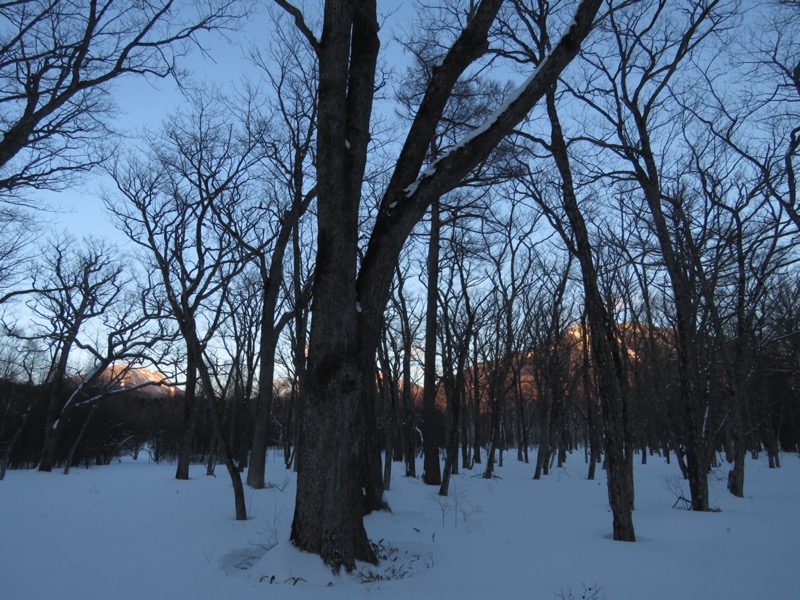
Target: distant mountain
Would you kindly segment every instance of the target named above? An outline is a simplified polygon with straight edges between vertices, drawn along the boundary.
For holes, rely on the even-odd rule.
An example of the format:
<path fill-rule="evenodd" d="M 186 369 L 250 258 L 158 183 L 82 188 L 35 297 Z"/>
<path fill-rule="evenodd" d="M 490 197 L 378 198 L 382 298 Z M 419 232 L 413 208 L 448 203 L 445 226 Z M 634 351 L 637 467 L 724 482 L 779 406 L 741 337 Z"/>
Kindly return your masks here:
<path fill-rule="evenodd" d="M 169 399 L 182 395 L 182 391 L 173 385 L 166 375 L 155 369 L 143 367 L 133 367 L 127 364 L 117 363 L 107 368 L 98 378 L 97 386 L 105 387 L 114 392 L 121 390 L 130 390 L 131 394 L 147 399 Z"/>

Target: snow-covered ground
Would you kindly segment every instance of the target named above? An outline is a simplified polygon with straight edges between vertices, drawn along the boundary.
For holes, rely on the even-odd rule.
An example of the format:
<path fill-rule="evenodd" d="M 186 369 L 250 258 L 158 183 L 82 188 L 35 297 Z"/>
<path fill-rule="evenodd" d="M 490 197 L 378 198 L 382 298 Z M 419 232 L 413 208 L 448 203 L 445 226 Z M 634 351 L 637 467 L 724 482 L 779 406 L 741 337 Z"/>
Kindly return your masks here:
<path fill-rule="evenodd" d="M 202 466 L 194 466 L 191 481 L 174 481 L 174 466 L 129 460 L 106 467 L 73 470 L 69 476 L 12 470 L 0 484 L 0 596 L 3 600 L 250 599 L 281 598 L 314 599 L 374 598 L 501 599 L 591 598 L 624 599 L 794 599 L 800 597 L 800 460 L 797 455 L 783 455 L 783 468 L 770 470 L 762 460 L 748 463 L 745 499 L 736 499 L 725 492 L 725 467 L 711 475 L 712 501 L 722 512 L 698 514 L 675 508 L 674 484 L 683 485 L 676 467 L 655 456 L 636 468 L 636 544 L 611 541 L 611 519 L 602 470 L 595 481 L 587 481 L 582 456 L 576 455 L 541 481 L 531 480 L 532 466 L 520 464 L 511 455 L 492 482 L 467 472 L 455 477 L 449 498 L 439 498 L 435 489 L 403 477 L 400 464 L 387 496 L 393 511 L 367 517 L 367 532 L 386 557 L 379 567 L 365 567 L 357 574 L 333 576 L 315 556 L 300 553 L 287 542 L 293 509 L 295 479 L 277 460 L 269 463 L 267 476 L 276 488 L 246 492 L 251 520 L 234 522 L 231 486 L 222 467 L 216 477 L 206 477 Z"/>

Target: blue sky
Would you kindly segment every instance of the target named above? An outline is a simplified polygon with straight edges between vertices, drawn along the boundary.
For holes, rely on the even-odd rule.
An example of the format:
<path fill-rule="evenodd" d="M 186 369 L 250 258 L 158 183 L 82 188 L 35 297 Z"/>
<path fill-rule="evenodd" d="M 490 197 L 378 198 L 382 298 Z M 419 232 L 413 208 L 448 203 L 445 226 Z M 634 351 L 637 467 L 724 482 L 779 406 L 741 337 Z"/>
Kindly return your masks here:
<path fill-rule="evenodd" d="M 180 106 L 183 99 L 175 81 L 171 79 L 156 80 L 137 77 L 127 77 L 114 82 L 110 90 L 118 109 L 114 125 L 128 135 L 134 137 L 145 128 L 157 129 L 166 116 Z M 125 244 L 124 236 L 116 232 L 106 217 L 100 194 L 103 185 L 109 186 L 108 181 L 99 172 L 85 177 L 72 188 L 58 192 L 41 192 L 40 197 L 46 202 L 62 210 L 47 218 L 57 230 L 65 229 L 78 237 L 97 235 L 110 238 L 116 243 Z M 190 71 L 193 79 L 208 85 L 218 85 L 234 82 L 246 72 L 249 66 L 245 56 L 248 47 L 256 41 L 256 32 L 261 21 L 270 17 L 262 12 L 243 31 L 230 34 L 227 40 L 218 34 L 207 35 L 201 40 L 208 53 L 195 50 L 183 60 L 182 66 Z"/>
<path fill-rule="evenodd" d="M 255 46 L 266 47 L 270 18 L 269 11 L 262 7 L 241 31 L 227 33 L 226 38 L 219 34 L 208 34 L 202 40 L 206 53 L 196 50 L 184 59 L 182 66 L 190 71 L 192 79 L 206 85 L 223 85 L 234 84 L 253 69 L 247 59 L 248 49 Z M 53 224 L 55 230 L 67 230 L 78 238 L 89 235 L 105 237 L 120 245 L 126 245 L 125 237 L 116 231 L 106 216 L 100 195 L 103 185 L 107 186 L 111 183 L 98 173 L 86 176 L 72 188 L 58 192 L 37 192 L 37 197 L 47 204 L 61 209 L 57 212 L 45 216 L 45 220 Z M 130 77 L 116 81 L 110 89 L 119 110 L 115 126 L 133 136 L 145 128 L 157 129 L 165 117 L 184 101 L 174 80 L 149 80 L 138 77 Z M 413 13 L 413 3 L 394 0 L 379 0 L 379 14 L 388 16 L 381 29 L 384 60 L 395 65 L 403 60 L 402 51 L 393 38 L 399 27 L 408 29 Z"/>

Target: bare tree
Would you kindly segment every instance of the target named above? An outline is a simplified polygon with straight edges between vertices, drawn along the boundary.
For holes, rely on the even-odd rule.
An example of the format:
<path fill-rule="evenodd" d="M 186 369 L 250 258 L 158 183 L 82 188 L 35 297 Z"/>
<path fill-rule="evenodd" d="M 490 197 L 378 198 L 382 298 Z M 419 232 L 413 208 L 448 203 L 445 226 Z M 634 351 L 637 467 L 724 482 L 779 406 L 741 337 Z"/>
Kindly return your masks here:
<path fill-rule="evenodd" d="M 22 345 L 13 336 L 3 337 L 3 374 L 2 379 L 7 383 L 17 381 L 26 386 L 27 391 L 32 391 L 35 381 L 39 381 L 39 371 L 47 371 L 44 365 L 46 352 L 40 343 L 35 340 L 25 340 Z M 17 443 L 30 418 L 32 411 L 40 399 L 39 394 L 28 393 L 27 398 L 21 405 L 16 415 L 11 413 L 14 395 L 9 393 L 5 395 L 2 413 L 3 417 L 3 428 L 10 427 L 16 420 L 16 425 L 0 457 L 0 480 L 4 479 L 6 471 Z"/>
<path fill-rule="evenodd" d="M 761 4 L 756 18 L 748 21 L 726 55 L 727 65 L 741 80 L 731 85 L 722 85 L 711 70 L 704 71 L 704 95 L 677 98 L 684 109 L 703 126 L 704 133 L 689 143 L 694 161 L 692 172 L 699 180 L 688 193 L 699 192 L 711 211 L 722 211 L 716 219 L 728 233 L 727 243 L 736 256 L 728 256 L 730 271 L 739 274 L 733 285 L 728 278 L 722 283 L 737 301 L 734 306 L 718 298 L 708 306 L 717 336 L 723 328 L 730 343 L 720 350 L 725 354 L 725 365 L 729 372 L 726 386 L 730 418 L 725 421 L 726 445 L 735 465 L 729 475 L 729 490 L 740 497 L 743 493 L 745 445 L 756 446 L 756 441 L 746 439 L 743 430 L 762 431 L 772 465 L 777 455 L 777 442 L 773 428 L 748 422 L 748 414 L 756 410 L 761 392 L 754 392 L 746 374 L 755 372 L 745 366 L 753 360 L 759 337 L 756 333 L 758 297 L 769 293 L 774 273 L 784 273 L 783 238 L 797 232 L 800 222 L 797 173 L 797 163 L 800 150 L 800 128 L 798 124 L 800 101 L 800 13 L 796 2 L 779 0 Z M 704 300 L 710 302 L 718 280 L 695 266 Z M 715 157 L 721 164 L 713 164 L 707 156 Z M 697 247 L 702 250 L 702 237 Z"/>
<path fill-rule="evenodd" d="M 425 353 L 423 403 L 423 452 L 424 456 L 423 481 L 429 485 L 440 485 L 442 481 L 439 453 L 439 445 L 436 439 L 434 424 L 436 415 L 436 398 L 439 387 L 436 365 L 438 298 L 439 254 L 440 250 L 440 220 L 441 208 L 438 199 L 431 204 L 430 233 L 428 244 L 426 271 L 427 275 L 426 280 L 427 288 L 425 330 Z"/>
<path fill-rule="evenodd" d="M 315 197 L 316 191 L 309 173 L 316 128 L 316 88 L 317 78 L 315 56 L 304 50 L 299 34 L 292 28 L 287 31 L 278 25 L 278 37 L 280 41 L 273 50 L 275 66 L 273 71 L 268 60 L 256 51 L 253 59 L 270 81 L 273 97 L 269 102 L 269 129 L 253 132 L 259 139 L 258 151 L 263 157 L 263 190 L 248 203 L 213 205 L 235 242 L 252 258 L 263 287 L 263 300 L 261 306 L 259 360 L 259 391 L 254 412 L 255 420 L 247 484 L 256 489 L 264 488 L 266 459 L 272 404 L 275 352 L 282 331 L 296 314 L 293 309 L 281 310 L 285 258 L 300 220 Z M 251 115 L 242 119 L 248 123 L 254 119 Z M 254 115 L 259 113 L 252 107 L 247 110 Z"/>
<path fill-rule="evenodd" d="M 546 92 L 546 113 L 550 126 L 549 138 L 542 139 L 523 130 L 519 132 L 521 141 L 533 144 L 532 159 L 543 148 L 551 164 L 546 166 L 535 160 L 522 167 L 526 174 L 518 180 L 518 192 L 526 194 L 542 209 L 565 245 L 570 255 L 577 259 L 583 284 L 584 310 L 599 402 L 603 418 L 609 499 L 614 519 L 614 539 L 628 541 L 635 540 L 632 518 L 633 502 L 633 486 L 632 463 L 626 441 L 626 378 L 616 325 L 603 297 L 594 246 L 581 201 L 579 186 L 573 171 L 570 143 L 563 129 L 558 104 L 558 89 L 555 83 Z M 544 330 L 551 334 L 542 343 L 556 350 L 556 356 L 539 362 L 546 364 L 543 378 L 536 380 L 539 393 L 545 393 L 544 382 L 549 381 L 549 392 L 555 396 L 552 408 L 544 403 L 546 422 L 541 424 L 548 434 L 557 421 L 564 417 L 559 400 L 564 391 L 560 382 L 565 366 L 559 363 L 557 354 L 570 352 L 563 347 L 562 332 L 558 330 L 561 315 L 555 311 L 564 295 L 568 272 L 564 272 L 564 278 L 554 294 L 554 312 L 546 316 Z M 539 2 L 527 9 L 517 11 L 517 17 L 530 30 L 536 32 L 535 43 L 516 53 L 517 60 L 540 61 L 549 54 L 552 38 L 548 26 L 551 11 L 556 9 L 546 2 Z M 547 436 L 537 458 L 537 474 L 546 469 L 551 441 Z M 587 372 L 583 393 L 589 395 L 593 386 Z M 593 46 L 582 55 L 600 52 Z M 513 39 L 514 30 L 505 32 Z M 587 411 L 594 410 L 587 404 Z M 587 412 L 587 419 L 594 413 Z"/>
<path fill-rule="evenodd" d="M 259 139 L 253 131 L 230 120 L 225 103 L 218 97 L 202 95 L 196 98 L 187 113 L 176 115 L 167 122 L 164 133 L 150 139 L 150 155 L 144 159 L 129 157 L 126 162 L 119 161 L 111 172 L 117 187 L 118 197 L 108 197 L 106 203 L 121 230 L 144 251 L 144 262 L 151 268 L 163 293 L 166 316 L 175 322 L 186 347 L 184 435 L 176 473 L 177 479 L 188 479 L 192 439 L 196 414 L 196 395 L 198 383 L 212 403 L 211 418 L 233 486 L 237 519 L 246 519 L 242 482 L 229 441 L 222 428 L 222 408 L 215 395 L 210 356 L 207 352 L 226 315 L 226 300 L 232 279 L 242 271 L 246 263 L 227 226 L 217 221 L 215 208 L 245 201 L 251 193 L 251 168 L 259 159 L 255 152 Z"/>
<path fill-rule="evenodd" d="M 230 282 L 228 292 L 224 298 L 226 315 L 221 323 L 217 344 L 224 348 L 218 353 L 223 356 L 209 364 L 221 401 L 226 403 L 230 444 L 238 458 L 238 468 L 241 472 L 248 464 L 248 456 L 252 434 L 252 424 L 247 412 L 251 404 L 260 365 L 259 338 L 262 311 L 263 291 L 261 277 L 252 269 L 246 269 Z M 244 430 L 244 440 L 238 435 Z"/>
<path fill-rule="evenodd" d="M 26 210 L 16 207 L 4 206 L 0 210 L 0 305 L 4 304 L 13 297 L 25 295 L 25 281 L 30 270 L 26 268 L 31 264 L 32 254 L 32 242 L 36 239 L 35 218 Z"/>
<path fill-rule="evenodd" d="M 783 216 L 800 229 L 800 198 L 798 194 L 798 159 L 800 153 L 800 62 L 800 9 L 794 0 L 776 0 L 760 4 L 758 16 L 747 23 L 727 54 L 728 63 L 742 83 L 717 82 L 714 71 L 704 71 L 704 95 L 684 103 L 684 107 L 705 124 L 715 137 L 731 148 L 757 175 L 761 185 L 772 201 L 784 210 Z"/>
<path fill-rule="evenodd" d="M 446 455 L 439 495 L 448 496 L 451 475 L 458 473 L 458 458 L 459 438 L 464 438 L 462 459 L 466 468 L 469 463 L 467 456 L 467 378 L 471 345 L 476 337 L 476 322 L 483 303 L 490 297 L 486 295 L 475 299 L 474 284 L 478 282 L 474 278 L 468 258 L 469 251 L 464 241 L 466 231 L 451 219 L 447 245 L 447 257 L 443 263 L 444 279 L 439 291 L 442 309 L 440 330 L 443 372 L 442 383 L 448 407 L 449 434 L 447 438 Z"/>
<path fill-rule="evenodd" d="M 389 302 L 386 311 L 385 325 L 378 353 L 380 371 L 378 377 L 379 391 L 383 400 L 383 410 L 382 415 L 385 444 L 384 490 L 390 489 L 392 461 L 404 461 L 406 477 L 416 477 L 416 464 L 419 427 L 419 417 L 415 405 L 419 388 L 412 372 L 412 367 L 424 319 L 419 310 L 421 299 L 408 289 L 407 280 L 413 267 L 412 255 L 406 252 L 398 264 Z"/>
<path fill-rule="evenodd" d="M 64 0 L 7 2 L 0 5 L 0 19 L 3 23 L 3 32 L 0 36 L 0 129 L 3 135 L 0 145 L 0 201 L 31 207 L 35 205 L 22 195 L 26 189 L 58 188 L 68 183 L 73 175 L 92 169 L 104 160 L 101 147 L 112 128 L 113 106 L 107 92 L 112 81 L 125 76 L 144 76 L 160 78 L 178 75 L 178 60 L 194 46 L 200 47 L 200 36 L 203 32 L 234 27 L 243 16 L 243 8 L 237 0 L 130 2 L 115 0 Z M 185 18 L 195 10 L 195 19 Z"/>
<path fill-rule="evenodd" d="M 567 335 L 572 320 L 568 294 L 572 256 L 565 262 L 557 256 L 539 257 L 536 271 L 539 275 L 538 285 L 524 299 L 524 309 L 527 314 L 526 324 L 530 341 L 529 351 L 524 354 L 526 363 L 534 378 L 535 404 L 538 446 L 533 478 L 538 479 L 549 473 L 551 459 L 561 443 L 568 401 L 567 384 L 572 354 L 571 337 Z"/>
<path fill-rule="evenodd" d="M 432 202 L 430 212 L 425 284 L 427 289 L 426 310 L 422 432 L 423 436 L 423 481 L 430 485 L 440 485 L 442 479 L 439 456 L 439 443 L 436 436 L 436 398 L 441 385 L 436 372 L 437 355 L 438 293 L 438 281 L 440 257 L 440 235 L 443 219 L 447 219 L 448 205 L 464 208 L 464 196 L 450 200 L 446 198 Z M 498 84 L 476 73 L 455 83 L 429 147 L 427 161 L 432 163 L 458 143 L 461 137 L 480 124 L 489 116 L 492 106 L 502 102 L 502 89 Z M 433 8 L 428 7 L 418 17 L 417 36 L 405 43 L 405 47 L 413 55 L 414 63 L 406 75 L 398 94 L 398 99 L 405 112 L 402 116 L 407 120 L 413 119 L 415 108 L 422 99 L 435 70 L 435 66 L 447 50 L 439 41 L 442 30 L 450 30 L 453 5 L 446 5 Z M 483 174 L 476 173 L 470 180 L 480 180 Z"/>
<path fill-rule="evenodd" d="M 428 84 L 385 191 L 363 260 L 358 268 L 358 223 L 362 184 L 368 156 L 376 64 L 380 48 L 375 2 L 352 3 L 342 0 L 329 0 L 325 6 L 320 40 L 294 11 L 311 46 L 318 49 L 320 72 L 317 162 L 319 239 L 314 280 L 313 320 L 311 329 L 297 497 L 291 539 L 301 549 L 319 554 L 332 568 L 354 569 L 355 560 L 377 562 L 363 526 L 362 510 L 380 507 L 381 473 L 363 473 L 359 449 L 374 424 L 374 364 L 384 310 L 389 297 L 394 269 L 402 246 L 431 203 L 456 187 L 529 112 L 578 51 L 581 43 L 591 29 L 600 1 L 584 1 L 577 7 L 574 19 L 551 53 L 526 82 L 483 125 L 470 132 L 457 147 L 423 170 L 429 147 L 456 80 L 486 52 L 488 33 L 503 2 L 488 0 L 472 5 L 462 30 L 443 57 Z"/>
<path fill-rule="evenodd" d="M 46 411 L 44 444 L 39 465 L 41 471 L 50 471 L 54 465 L 64 422 L 76 408 L 93 405 L 114 388 L 114 382 L 107 377 L 108 369 L 117 362 L 125 365 L 118 368 L 117 381 L 132 366 L 144 362 L 155 353 L 157 344 L 165 340 L 163 333 L 153 328 L 153 321 L 145 308 L 147 289 L 139 292 L 129 289 L 130 283 L 121 259 L 101 241 L 87 240 L 82 248 L 75 248 L 77 242 L 67 237 L 53 243 L 44 256 L 40 279 L 43 289 L 32 296 L 27 305 L 35 320 L 29 332 L 6 325 L 7 332 L 18 339 L 46 341 L 51 347 L 51 362 L 46 378 Z M 75 352 L 80 351 L 81 360 L 76 362 Z M 96 388 L 99 382 L 103 383 L 99 392 Z"/>
<path fill-rule="evenodd" d="M 743 497 L 748 397 L 757 349 L 757 332 L 762 326 L 765 318 L 759 307 L 775 281 L 795 259 L 791 250 L 794 227 L 782 221 L 764 188 L 759 173 L 745 177 L 737 172 L 741 158 L 735 154 L 730 162 L 729 146 L 691 141 L 691 160 L 681 193 L 689 197 L 697 196 L 695 215 L 683 210 L 675 213 L 676 228 L 681 230 L 688 258 L 707 311 L 724 369 L 725 422 L 732 433 L 734 467 L 729 476 L 729 491 L 739 497 Z M 776 436 L 769 435 L 768 451 L 777 454 Z"/>
<path fill-rule="evenodd" d="M 396 377 L 399 394 L 397 401 L 397 436 L 401 443 L 405 465 L 405 476 L 416 477 L 416 461 L 419 427 L 419 417 L 415 405 L 418 389 L 412 375 L 412 367 L 415 349 L 419 346 L 420 331 L 423 324 L 423 318 L 419 313 L 420 300 L 408 288 L 407 283 L 410 259 L 401 259 L 396 270 L 395 285 L 390 300 L 391 312 L 397 317 L 386 324 L 396 322 L 396 342 L 390 350 L 400 362 Z"/>
<path fill-rule="evenodd" d="M 501 420 L 505 411 L 507 397 L 515 384 L 511 376 L 516 357 L 526 350 L 526 341 L 523 335 L 523 320 L 520 309 L 522 297 L 529 292 L 535 259 L 535 240 L 533 233 L 537 231 L 541 214 L 525 209 L 519 200 L 508 202 L 508 208 L 502 211 L 493 205 L 481 226 L 488 266 L 489 299 L 484 306 L 488 327 L 482 328 L 486 338 L 482 340 L 482 376 L 485 381 L 485 392 L 490 414 L 490 429 L 488 438 L 487 457 L 483 478 L 492 478 L 498 450 L 502 466 Z"/>
<path fill-rule="evenodd" d="M 708 421 L 708 398 L 703 389 L 701 361 L 702 335 L 698 328 L 699 310 L 697 294 L 667 217 L 674 204 L 667 191 L 671 153 L 680 139 L 678 129 L 683 124 L 676 114 L 677 105 L 665 102 L 670 93 L 690 76 L 690 66 L 705 43 L 709 44 L 725 31 L 735 4 L 719 0 L 675 6 L 663 0 L 654 0 L 625 6 L 609 14 L 607 43 L 583 54 L 587 71 L 585 80 L 569 90 L 589 106 L 598 119 L 597 130 L 591 140 L 616 166 L 603 172 L 589 164 L 582 163 L 591 177 L 614 182 L 622 193 L 629 192 L 633 182 L 644 199 L 670 286 L 671 300 L 674 304 L 682 411 L 683 432 L 693 509 L 709 510 L 707 474 L 712 456 L 714 428 Z M 612 55 L 607 52 L 609 46 L 616 50 Z"/>

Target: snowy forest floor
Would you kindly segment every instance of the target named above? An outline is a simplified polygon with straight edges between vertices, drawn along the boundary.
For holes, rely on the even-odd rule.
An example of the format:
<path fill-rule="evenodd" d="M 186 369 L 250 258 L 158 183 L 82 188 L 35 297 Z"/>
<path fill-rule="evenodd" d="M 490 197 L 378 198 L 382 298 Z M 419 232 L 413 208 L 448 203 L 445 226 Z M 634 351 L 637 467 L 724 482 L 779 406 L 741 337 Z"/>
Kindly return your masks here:
<path fill-rule="evenodd" d="M 540 481 L 532 480 L 533 465 L 520 464 L 512 454 L 491 482 L 480 478 L 478 469 L 455 475 L 448 498 L 439 497 L 436 489 L 402 476 L 402 465 L 397 462 L 388 499 L 393 511 L 367 517 L 367 532 L 385 559 L 378 567 L 365 566 L 354 574 L 334 576 L 315 556 L 301 553 L 288 543 L 295 494 L 295 477 L 273 456 L 266 472 L 273 488 L 246 491 L 250 520 L 235 522 L 230 482 L 222 466 L 215 477 L 206 477 L 204 466 L 194 465 L 189 482 L 174 480 L 174 465 L 127 459 L 109 466 L 73 470 L 69 476 L 12 470 L 0 484 L 0 595 L 4 600 L 251 599 L 437 598 L 568 599 L 795 599 L 800 589 L 800 457 L 784 454 L 782 469 L 769 469 L 762 459 L 747 462 L 745 499 L 736 499 L 725 491 L 726 464 L 710 474 L 711 502 L 720 512 L 698 514 L 674 507 L 676 486 L 687 487 L 676 466 L 657 456 L 635 466 L 637 543 L 613 542 L 603 470 L 595 481 L 587 480 L 583 456 L 576 453 Z"/>

